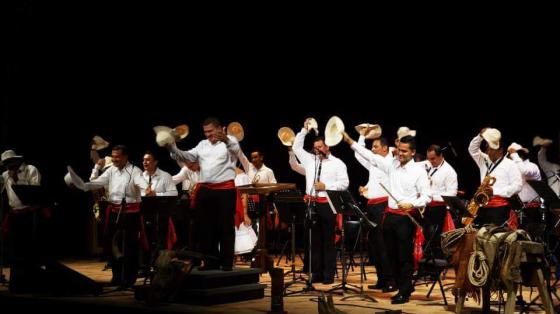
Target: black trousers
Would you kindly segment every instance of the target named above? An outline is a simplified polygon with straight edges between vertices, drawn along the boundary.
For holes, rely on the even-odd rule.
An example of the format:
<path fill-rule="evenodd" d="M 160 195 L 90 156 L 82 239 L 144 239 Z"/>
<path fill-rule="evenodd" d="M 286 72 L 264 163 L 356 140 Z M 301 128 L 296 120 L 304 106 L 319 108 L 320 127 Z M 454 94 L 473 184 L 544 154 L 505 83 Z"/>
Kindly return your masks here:
<path fill-rule="evenodd" d="M 388 272 L 390 278 L 394 278 L 400 294 L 408 296 L 413 292 L 412 279 L 414 269 L 413 248 L 416 229 L 416 225 L 412 223 L 409 217 L 388 213 L 384 221 L 383 228 L 383 232 L 389 260 L 391 266 Z"/>
<path fill-rule="evenodd" d="M 387 272 L 390 266 L 384 239 L 382 222 L 383 222 L 384 211 L 387 206 L 387 201 L 382 203 L 367 206 L 367 214 L 369 219 L 378 225 L 375 229 L 369 229 L 368 234 L 368 250 L 370 258 L 374 266 L 375 266 L 378 278 L 378 284 L 387 284 L 388 282 Z"/>
<path fill-rule="evenodd" d="M 116 220 L 119 213 L 111 212 L 109 217 L 110 221 L 108 228 L 110 237 L 112 240 L 112 252 L 110 260 L 112 267 L 112 282 L 121 286 L 132 286 L 136 281 L 138 275 L 140 246 L 138 237 L 140 229 L 140 213 L 121 213 L 118 223 Z"/>
<path fill-rule="evenodd" d="M 426 257 L 443 258 L 443 253 L 441 249 L 441 234 L 447 211 L 447 209 L 445 205 L 441 206 L 430 206 L 426 207 L 424 214 L 424 219 L 422 225 L 426 241 L 430 241 Z"/>
<path fill-rule="evenodd" d="M 494 208 L 483 207 L 479 208 L 476 219 L 472 222 L 478 225 L 493 224 L 497 226 L 500 226 L 506 222 L 509 218 L 510 206 L 502 206 L 500 207 L 492 207 Z"/>
<path fill-rule="evenodd" d="M 322 277 L 325 280 L 329 280 L 334 278 L 336 267 L 336 252 L 334 243 L 335 239 L 335 230 L 336 216 L 332 211 L 328 203 L 316 203 L 316 216 L 311 228 L 312 259 L 311 264 L 312 268 L 311 270 L 314 276 Z"/>
<path fill-rule="evenodd" d="M 236 211 L 236 189 L 216 190 L 201 187 L 198 192 L 195 213 L 195 242 L 197 245 L 196 249 L 203 254 L 210 255 L 218 258 L 218 260 L 206 259 L 205 264 L 211 268 L 217 268 L 220 266 L 233 267 L 235 234 L 234 223 L 234 219 Z"/>

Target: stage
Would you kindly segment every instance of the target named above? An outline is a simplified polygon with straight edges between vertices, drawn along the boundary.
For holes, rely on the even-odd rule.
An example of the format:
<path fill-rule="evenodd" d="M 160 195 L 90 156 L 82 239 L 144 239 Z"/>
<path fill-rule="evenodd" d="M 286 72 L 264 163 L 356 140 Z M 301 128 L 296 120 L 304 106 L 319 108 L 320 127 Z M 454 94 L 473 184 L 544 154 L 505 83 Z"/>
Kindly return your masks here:
<path fill-rule="evenodd" d="M 0 307 L 3 313 L 25 312 L 26 310 L 39 309 L 49 312 L 98 313 L 109 313 L 113 312 L 124 313 L 172 312 L 195 313 L 265 313 L 270 310 L 271 292 L 269 274 L 262 274 L 260 282 L 267 285 L 263 299 L 208 306 L 200 306 L 181 304 L 166 304 L 154 306 L 147 306 L 142 302 L 135 299 L 133 291 L 114 291 L 114 287 L 108 287 L 111 277 L 111 270 L 103 271 L 105 263 L 97 260 L 62 260 L 63 264 L 103 285 L 103 293 L 98 296 L 88 295 L 57 297 L 45 295 L 9 294 L 7 285 L 0 286 Z M 391 310 L 401 310 L 405 313 L 449 313 L 454 312 L 454 298 L 450 291 L 454 278 L 453 269 L 449 270 L 443 282 L 449 306 L 444 305 L 443 299 L 437 285 L 429 298 L 425 298 L 430 286 L 422 285 L 417 285 L 416 290 L 412 295 L 409 303 L 402 305 L 392 305 L 390 298 L 396 292 L 386 293 L 367 289 L 367 284 L 375 283 L 375 276 L 373 266 L 366 266 L 367 281 L 364 285 L 365 293 L 377 299 L 379 303 L 374 303 L 370 301 L 362 301 L 358 298 L 342 301 L 342 295 L 333 294 L 336 308 L 348 313 L 373 313 Z M 333 285 L 314 284 L 316 291 L 296 294 L 284 297 L 284 310 L 290 313 L 317 313 L 317 299 L 319 292 L 329 290 Z M 348 283 L 359 286 L 360 281 L 359 268 L 353 268 L 348 277 Z M 465 309 L 462 313 L 470 313 L 479 311 L 481 307 L 469 299 L 465 304 Z M 524 300 L 528 300 L 535 297 L 538 293 L 535 288 L 531 296 L 530 289 L 525 287 L 523 291 Z M 529 313 L 540 313 L 544 312 L 537 306 L 532 306 Z M 290 269 L 283 258 L 280 264 L 286 271 Z M 237 262 L 236 267 L 249 267 L 246 263 Z M 290 291 L 297 291 L 304 286 L 297 284 Z M 498 312 L 497 304 L 492 304 L 492 310 Z M 4 274 L 9 279 L 9 269 L 4 269 Z M 142 285 L 143 280 L 139 279 L 135 285 Z M 553 296 L 553 300 L 556 306 L 559 301 Z M 340 279 L 335 279 L 335 285 L 340 283 Z M 289 281 L 292 277 L 285 277 L 285 282 Z M 354 293 L 345 293 L 345 297 Z M 340 276 L 341 271 L 340 266 L 338 270 Z M 516 312 L 521 308 L 517 307 Z"/>

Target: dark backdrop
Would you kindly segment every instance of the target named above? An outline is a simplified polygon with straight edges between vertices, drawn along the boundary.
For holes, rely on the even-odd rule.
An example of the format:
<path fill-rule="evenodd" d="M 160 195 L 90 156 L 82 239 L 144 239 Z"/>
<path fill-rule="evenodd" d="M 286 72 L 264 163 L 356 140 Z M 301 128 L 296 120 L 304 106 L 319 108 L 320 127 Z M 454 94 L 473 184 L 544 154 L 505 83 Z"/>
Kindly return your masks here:
<path fill-rule="evenodd" d="M 53 236 L 58 254 L 84 254 L 84 225 L 91 210 L 90 195 L 68 190 L 63 182 L 66 166 L 71 164 L 82 177 L 87 178 L 92 165 L 89 159 L 89 140 L 97 133 L 114 144 L 125 144 L 130 148 L 132 160 L 138 163 L 145 148 L 162 153 L 161 167 L 174 174 L 179 168 L 154 142 L 153 126 L 187 123 L 192 132 L 179 146 L 186 150 L 202 139 L 201 122 L 208 115 L 216 116 L 224 122 L 239 121 L 245 128 L 245 139 L 241 144 L 246 153 L 258 147 L 264 152 L 266 164 L 274 170 L 279 182 L 296 182 L 303 188 L 303 178 L 289 170 L 287 152 L 275 135 L 279 127 L 288 126 L 298 131 L 307 116 L 316 117 L 322 133 L 326 122 L 332 114 L 341 117 L 352 136 L 358 138 L 352 126 L 363 122 L 380 123 L 384 135 L 392 141 L 399 126 L 405 125 L 417 130 L 419 150 L 422 154 L 430 143 L 446 146 L 451 141 L 459 156 L 446 155 L 459 174 L 459 188 L 470 193 L 478 186 L 478 171 L 467 152 L 468 141 L 484 126 L 498 127 L 508 143 L 515 141 L 527 147 L 535 134 L 558 140 L 556 81 L 550 75 L 556 67 L 549 59 L 547 42 L 539 42 L 525 32 L 514 34 L 526 44 L 522 50 L 505 43 L 511 35 L 501 34 L 500 39 L 481 37 L 473 40 L 464 32 L 450 36 L 427 36 L 419 30 L 410 30 L 394 35 L 377 30 L 373 33 L 308 28 L 304 31 L 284 22 L 267 27 L 242 20 L 230 22 L 207 13 L 200 19 L 191 11 L 165 7 L 93 6 L 63 2 L 44 4 L 22 1 L 9 3 L 3 13 L 6 32 L 2 107 L 0 111 L 0 150 L 14 149 L 43 173 L 43 183 L 57 203 Z M 343 143 L 331 150 L 348 165 L 352 192 L 367 182 L 367 172 L 356 162 L 350 149 Z"/>

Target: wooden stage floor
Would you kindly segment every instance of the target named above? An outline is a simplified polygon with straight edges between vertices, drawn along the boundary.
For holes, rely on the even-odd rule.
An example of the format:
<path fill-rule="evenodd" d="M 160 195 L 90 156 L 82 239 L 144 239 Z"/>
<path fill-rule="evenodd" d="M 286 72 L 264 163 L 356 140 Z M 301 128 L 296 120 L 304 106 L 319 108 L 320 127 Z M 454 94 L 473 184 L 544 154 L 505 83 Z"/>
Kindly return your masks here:
<path fill-rule="evenodd" d="M 20 302 L 27 300 L 35 302 L 39 300 L 54 302 L 68 302 L 87 306 L 101 305 L 106 309 L 127 309 L 131 312 L 153 312 L 222 313 L 265 313 L 270 310 L 270 276 L 264 273 L 261 277 L 261 283 L 267 284 L 264 299 L 217 305 L 207 307 L 178 304 L 166 304 L 161 306 L 149 307 L 134 299 L 133 292 L 129 291 L 108 292 L 96 297 L 92 296 L 54 297 L 43 296 L 17 295 L 9 294 L 6 285 L 0 286 L 0 299 L 13 298 L 19 298 Z M 374 303 L 370 301 L 362 301 L 358 298 L 342 301 L 342 295 L 333 295 L 336 308 L 348 313 L 375 313 L 390 310 L 400 310 L 404 313 L 454 313 L 454 299 L 450 289 L 454 280 L 454 271 L 450 269 L 444 281 L 444 285 L 449 306 L 445 306 L 437 284 L 429 299 L 425 297 L 430 286 L 424 285 L 416 286 L 416 290 L 413 294 L 409 303 L 401 305 L 392 305 L 389 298 L 396 293 L 384 293 L 367 289 L 367 285 L 375 283 L 376 279 L 373 266 L 366 266 L 367 281 L 364 285 L 365 293 L 377 299 L 379 303 Z M 327 291 L 332 285 L 315 284 L 316 291 L 296 294 L 284 297 L 284 309 L 289 313 L 317 313 L 317 297 L 320 291 Z M 104 263 L 96 260 L 62 260 L 64 264 L 86 276 L 98 282 L 108 284 L 111 278 L 111 270 L 103 271 Z M 359 268 L 353 268 L 348 277 L 348 283 L 355 285 L 360 285 Z M 472 300 L 467 300 L 463 313 L 475 313 L 480 311 L 480 306 Z M 525 300 L 529 300 L 539 294 L 535 288 L 532 293 L 529 288 L 524 287 L 523 294 Z M 532 306 L 529 313 L 544 313 L 538 306 Z M 291 267 L 282 261 L 279 266 L 283 267 L 287 271 Z M 498 305 L 492 305 L 493 313 L 498 311 Z M 249 267 L 243 263 L 237 263 L 236 267 Z M 300 290 L 304 285 L 296 285 L 293 290 Z M 560 301 L 553 296 L 553 300 L 556 306 Z M 4 275 L 8 277 L 9 269 L 4 269 Z M 335 285 L 339 284 L 341 280 L 335 279 Z M 285 277 L 285 281 L 290 281 L 292 277 Z M 355 295 L 347 292 L 344 296 Z M 107 287 L 105 293 L 113 288 Z M 298 269 L 302 263 L 298 261 Z M 142 283 L 139 278 L 137 285 Z M 3 310 L 2 313 L 12 313 Z M 103 309 L 103 314 L 108 312 Z M 519 306 L 516 311 L 520 310 Z"/>

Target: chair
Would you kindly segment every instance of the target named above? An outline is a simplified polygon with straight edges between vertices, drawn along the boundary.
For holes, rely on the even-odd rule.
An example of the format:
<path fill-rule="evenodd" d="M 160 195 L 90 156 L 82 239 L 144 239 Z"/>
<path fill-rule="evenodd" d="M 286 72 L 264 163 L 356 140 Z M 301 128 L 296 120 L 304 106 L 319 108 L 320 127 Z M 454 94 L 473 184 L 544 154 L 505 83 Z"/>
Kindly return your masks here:
<path fill-rule="evenodd" d="M 419 262 L 418 270 L 414 278 L 413 286 L 424 284 L 432 284 L 426 296 L 428 299 L 436 284 L 439 284 L 440 289 L 445 305 L 448 305 L 442 281 L 442 273 L 444 277 L 451 265 L 447 259 L 437 258 L 434 249 L 434 237 L 437 230 L 440 226 L 436 225 L 433 231 L 429 235 L 429 237 L 423 248 L 424 256 Z M 418 280 L 423 280 L 418 284 Z"/>

